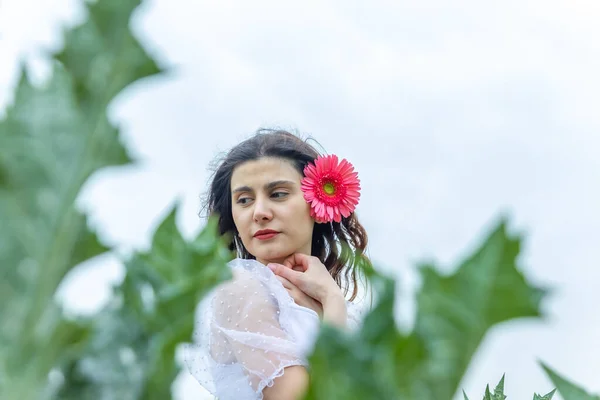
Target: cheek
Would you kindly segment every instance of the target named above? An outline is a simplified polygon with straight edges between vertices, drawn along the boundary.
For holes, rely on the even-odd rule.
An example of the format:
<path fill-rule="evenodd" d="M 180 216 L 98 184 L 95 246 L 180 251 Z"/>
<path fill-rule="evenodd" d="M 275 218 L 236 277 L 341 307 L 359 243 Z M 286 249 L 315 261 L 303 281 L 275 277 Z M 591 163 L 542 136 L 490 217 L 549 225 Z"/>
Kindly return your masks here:
<path fill-rule="evenodd" d="M 242 237 L 245 233 L 245 225 L 243 219 L 243 215 L 239 212 L 232 211 L 232 215 L 234 224 L 237 229 L 239 233 Z"/>
<path fill-rule="evenodd" d="M 303 200 L 296 209 L 295 216 L 295 220 L 299 231 L 304 234 L 308 234 L 312 233 L 313 225 L 314 227 L 314 219 L 310 215 L 310 206 Z"/>
<path fill-rule="evenodd" d="M 303 200 L 302 205 L 299 214 L 302 215 L 302 219 L 309 222 L 310 224 L 314 223 L 314 219 L 310 216 L 310 205 L 304 201 Z"/>

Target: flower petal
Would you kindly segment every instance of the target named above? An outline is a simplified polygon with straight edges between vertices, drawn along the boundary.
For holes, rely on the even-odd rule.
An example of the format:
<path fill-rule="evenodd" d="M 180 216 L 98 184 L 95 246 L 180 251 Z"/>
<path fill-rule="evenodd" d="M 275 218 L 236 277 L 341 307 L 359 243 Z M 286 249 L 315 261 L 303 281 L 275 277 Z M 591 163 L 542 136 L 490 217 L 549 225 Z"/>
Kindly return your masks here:
<path fill-rule="evenodd" d="M 310 204 L 310 213 L 316 222 L 341 222 L 341 218 L 351 215 L 359 201 L 361 188 L 357 173 L 352 164 L 345 159 L 339 160 L 336 154 L 320 156 L 312 163 L 308 163 L 304 169 L 304 176 L 301 182 L 301 190 L 303 191 L 305 200 Z"/>

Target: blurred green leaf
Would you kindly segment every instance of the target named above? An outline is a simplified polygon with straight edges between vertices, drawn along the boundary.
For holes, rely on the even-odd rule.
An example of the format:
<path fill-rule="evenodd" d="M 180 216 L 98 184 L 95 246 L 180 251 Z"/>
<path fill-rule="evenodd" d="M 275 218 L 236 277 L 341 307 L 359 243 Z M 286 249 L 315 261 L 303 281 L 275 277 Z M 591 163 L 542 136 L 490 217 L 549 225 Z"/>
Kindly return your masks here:
<path fill-rule="evenodd" d="M 520 248 L 521 238 L 507 234 L 505 221 L 501 221 L 492 231 L 477 250 L 463 262 L 455 273 L 449 276 L 441 276 L 432 264 L 424 266 L 422 272 L 424 280 L 423 287 L 418 296 L 418 310 L 414 333 L 425 341 L 429 356 L 422 370 L 423 378 L 421 385 L 432 388 L 431 398 L 450 398 L 454 395 L 472 357 L 484 338 L 485 334 L 496 324 L 516 318 L 540 316 L 539 305 L 545 293 L 543 289 L 534 287 L 527 282 L 517 266 L 517 259 Z"/>
<path fill-rule="evenodd" d="M 135 10 L 142 2 L 141 0 L 99 0 L 88 4 L 88 20 L 83 24 L 66 32 L 64 48 L 54 57 L 65 66 L 73 80 L 78 104 L 84 112 L 95 116 L 88 126 L 96 131 L 103 130 L 106 138 L 111 140 L 99 140 L 106 146 L 96 148 L 98 154 L 109 153 L 113 163 L 127 163 L 129 158 L 123 147 L 118 144 L 118 131 L 111 127 L 106 117 L 106 105 L 125 88 L 132 83 L 142 78 L 158 74 L 161 70 L 132 34 L 129 26 L 131 17 Z"/>
<path fill-rule="evenodd" d="M 24 72 L 20 77 L 12 105 L 7 108 L 5 117 L 0 123 L 0 143 L 3 149 L 0 162 L 0 317 L 4 322 L 0 328 L 0 398 L 32 399 L 52 395 L 47 389 L 49 372 L 84 345 L 90 333 L 86 321 L 67 321 L 53 299 L 58 286 L 68 272 L 78 264 L 108 250 L 88 227 L 85 217 L 73 206 L 82 186 L 93 173 L 104 167 L 127 164 L 131 161 L 120 141 L 118 129 L 112 126 L 106 115 L 107 106 L 122 89 L 140 79 L 160 71 L 129 33 L 129 17 L 139 0 L 97 1 L 89 7 L 89 18 L 82 26 L 67 32 L 64 49 L 52 64 L 51 78 L 41 87 L 33 87 Z"/>
<path fill-rule="evenodd" d="M 542 367 L 550 379 L 556 387 L 556 389 L 560 394 L 564 400 L 600 400 L 600 396 L 596 395 L 591 395 L 587 393 L 584 389 L 578 386 L 561 376 L 548 366 L 544 363 L 540 363 Z"/>
<path fill-rule="evenodd" d="M 424 356 L 418 342 L 407 346 L 405 342 L 412 339 L 402 335 L 396 330 L 393 316 L 394 294 L 394 281 L 382 275 L 370 275 L 379 297 L 379 301 L 365 319 L 362 330 L 356 334 L 343 333 L 332 327 L 324 326 L 309 361 L 311 366 L 311 383 L 305 399 L 390 399 L 397 398 L 397 392 L 394 381 L 396 368 L 403 368 L 394 364 L 401 356 L 400 352 L 412 350 L 413 354 L 404 356 L 408 359 L 419 359 Z"/>
<path fill-rule="evenodd" d="M 344 335 L 341 340 L 334 332 L 323 330 L 311 359 L 311 384 L 306 399 L 359 399 L 365 393 L 371 393 L 371 397 L 384 399 L 401 398 L 418 400 L 452 398 L 472 357 L 488 330 L 496 324 L 516 318 L 539 316 L 539 305 L 545 291 L 528 284 L 516 264 L 521 238 L 508 235 L 505 222 L 501 221 L 475 252 L 464 260 L 453 275 L 441 276 L 433 265 L 422 266 L 423 286 L 418 295 L 417 316 L 413 332 L 406 337 L 395 328 L 393 308 L 394 294 L 393 281 L 377 276 L 374 281 L 383 281 L 384 289 L 377 306 L 366 318 L 361 331 L 354 335 Z"/>
<path fill-rule="evenodd" d="M 59 394 L 59 399 L 170 399 L 171 385 L 179 370 L 175 357 L 177 346 L 181 343 L 190 341 L 193 329 L 195 309 L 201 298 L 218 283 L 231 278 L 231 273 L 226 264 L 232 257 L 224 241 L 219 238 L 215 219 L 210 219 L 196 240 L 189 243 L 181 236 L 175 224 L 175 209 L 173 209 L 154 233 L 151 250 L 136 254 L 126 263 L 126 275 L 122 284 L 115 288 L 113 301 L 93 320 L 93 334 L 91 344 L 79 361 L 75 362 L 65 370 L 66 383 Z"/>

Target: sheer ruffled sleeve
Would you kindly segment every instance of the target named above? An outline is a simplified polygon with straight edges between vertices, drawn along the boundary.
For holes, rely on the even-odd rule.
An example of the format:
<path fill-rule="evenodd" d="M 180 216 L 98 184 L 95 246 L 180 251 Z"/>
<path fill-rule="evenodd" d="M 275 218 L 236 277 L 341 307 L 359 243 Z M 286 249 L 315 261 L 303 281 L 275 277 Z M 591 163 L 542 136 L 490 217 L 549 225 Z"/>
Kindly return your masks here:
<path fill-rule="evenodd" d="M 272 386 L 274 379 L 282 375 L 286 367 L 294 365 L 307 366 L 306 356 L 318 328 L 318 316 L 307 309 L 301 311 L 269 269 L 252 260 L 243 260 L 241 268 L 233 268 L 234 278 L 218 287 L 200 304 L 197 311 L 194 343 L 185 349 L 185 359 L 190 371 L 203 387 L 222 400 L 234 399 L 239 400 L 262 399 L 262 390 L 267 386 Z M 293 326 L 300 319 L 305 318 L 303 333 Z"/>
<path fill-rule="evenodd" d="M 359 304 L 348 301 L 346 302 L 347 310 L 347 325 L 350 331 L 353 332 L 357 330 L 361 327 L 363 320 L 366 314 L 366 310 L 364 305 Z"/>

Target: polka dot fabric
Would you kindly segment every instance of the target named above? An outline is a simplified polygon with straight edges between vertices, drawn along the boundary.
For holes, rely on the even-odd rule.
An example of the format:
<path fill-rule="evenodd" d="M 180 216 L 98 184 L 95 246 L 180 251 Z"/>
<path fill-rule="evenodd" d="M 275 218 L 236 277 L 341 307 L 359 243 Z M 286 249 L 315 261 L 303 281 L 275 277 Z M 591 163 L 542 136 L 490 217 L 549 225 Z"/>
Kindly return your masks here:
<path fill-rule="evenodd" d="M 296 365 L 308 367 L 307 358 L 311 351 L 319 329 L 319 317 L 313 310 L 297 305 L 270 269 L 255 260 L 235 259 L 229 263 L 234 278 L 218 286 L 199 304 L 196 313 L 193 343 L 184 346 L 184 358 L 190 372 L 204 388 L 221 400 L 248 400 L 263 399 L 262 390 L 267 386 L 272 386 L 275 379 L 283 374 L 286 367 Z M 359 307 L 347 301 L 349 329 L 356 329 L 360 324 L 362 317 Z"/>

